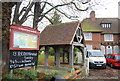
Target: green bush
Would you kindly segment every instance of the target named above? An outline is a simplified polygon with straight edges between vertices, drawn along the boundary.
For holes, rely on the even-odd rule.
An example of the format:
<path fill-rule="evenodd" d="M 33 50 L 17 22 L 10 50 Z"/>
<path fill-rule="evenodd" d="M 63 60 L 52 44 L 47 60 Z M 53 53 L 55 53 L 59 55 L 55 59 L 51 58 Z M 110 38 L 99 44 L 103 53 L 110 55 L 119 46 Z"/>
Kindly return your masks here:
<path fill-rule="evenodd" d="M 49 54 L 53 56 L 55 52 L 53 48 L 51 46 L 49 49 Z"/>
<path fill-rule="evenodd" d="M 22 69 L 16 69 L 12 71 L 14 72 L 12 73 L 19 74 L 24 74 L 26 71 Z"/>
<path fill-rule="evenodd" d="M 37 78 L 37 72 L 34 70 L 28 70 L 23 73 L 22 74 L 22 75 L 24 79 L 28 79 L 33 80 Z"/>
<path fill-rule="evenodd" d="M 26 79 L 33 80 L 37 78 L 38 76 L 37 77 L 37 72 L 36 71 L 31 69 L 29 70 L 21 70 L 23 69 L 19 70 L 21 69 L 15 69 L 17 70 L 13 70 L 13 74 L 14 75 L 6 74 L 4 78 L 5 80 L 8 79 Z M 16 75 L 16 77 L 14 74 L 21 74 L 21 77 Z"/>
<path fill-rule="evenodd" d="M 4 78 L 3 76 L 3 80 L 5 81 L 9 81 L 9 79 L 22 79 L 18 76 L 13 75 L 9 74 L 6 74 Z"/>

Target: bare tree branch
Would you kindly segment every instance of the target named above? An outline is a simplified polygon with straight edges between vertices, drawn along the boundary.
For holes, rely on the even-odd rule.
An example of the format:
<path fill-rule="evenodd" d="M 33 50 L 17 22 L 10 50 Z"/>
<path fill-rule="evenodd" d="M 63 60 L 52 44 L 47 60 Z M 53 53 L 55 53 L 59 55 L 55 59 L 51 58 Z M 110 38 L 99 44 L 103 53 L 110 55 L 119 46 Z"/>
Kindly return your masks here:
<path fill-rule="evenodd" d="M 18 24 L 19 20 L 19 8 L 22 2 L 17 2 L 16 7 L 14 12 L 14 16 L 12 17 L 14 17 L 12 23 L 15 22 L 13 23 Z"/>
<path fill-rule="evenodd" d="M 52 25 L 53 23 L 50 18 L 49 18 L 46 16 L 44 17 L 48 20 L 50 20 L 49 21 Z"/>
<path fill-rule="evenodd" d="M 52 10 L 55 9 L 66 17 L 70 19 L 73 18 L 79 18 L 76 16 L 69 16 L 67 15 L 63 12 L 56 8 L 58 7 L 68 5 L 73 4 L 75 7 L 76 8 L 78 9 L 76 10 L 85 11 L 89 8 L 87 8 L 83 10 L 78 8 L 75 3 L 72 2 L 59 5 L 55 6 L 54 7 L 51 3 L 47 2 L 44 2 L 46 3 L 52 7 L 52 8 L 47 11 L 47 12 L 40 16 L 42 17 L 38 20 L 41 21 L 42 19 L 42 18 Z"/>
<path fill-rule="evenodd" d="M 25 13 L 20 20 L 20 24 L 24 23 L 24 20 L 27 16 L 32 7 L 33 7 L 34 3 L 33 1 L 27 9 Z"/>
<path fill-rule="evenodd" d="M 84 2 L 82 2 L 82 4 L 86 4 L 90 2 L 92 0 L 88 0 Z"/>

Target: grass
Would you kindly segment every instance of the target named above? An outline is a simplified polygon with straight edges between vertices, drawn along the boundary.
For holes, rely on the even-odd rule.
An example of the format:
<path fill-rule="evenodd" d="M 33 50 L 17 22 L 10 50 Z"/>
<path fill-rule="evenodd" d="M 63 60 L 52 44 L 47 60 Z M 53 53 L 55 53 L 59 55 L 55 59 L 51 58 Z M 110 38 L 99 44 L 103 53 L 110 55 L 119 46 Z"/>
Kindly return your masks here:
<path fill-rule="evenodd" d="M 38 57 L 38 65 L 44 65 L 44 54 L 39 54 Z M 54 65 L 55 60 L 54 62 L 55 56 L 50 56 L 49 54 L 48 61 L 49 66 L 54 66 L 55 64 Z M 63 59 L 61 56 L 60 59 L 61 63 Z M 67 62 L 67 57 L 65 57 L 65 61 Z"/>
<path fill-rule="evenodd" d="M 39 56 L 38 54 L 38 65 L 44 65 L 44 54 L 40 54 Z M 54 56 L 49 56 L 48 59 L 48 63 L 50 66 L 54 66 Z"/>
<path fill-rule="evenodd" d="M 59 70 L 49 69 L 39 68 L 36 70 L 40 73 L 45 73 L 47 75 L 54 75 L 52 76 L 57 75 L 61 75 L 63 77 L 70 74 L 69 73 L 66 69 L 66 71 L 64 70 L 65 71 Z"/>

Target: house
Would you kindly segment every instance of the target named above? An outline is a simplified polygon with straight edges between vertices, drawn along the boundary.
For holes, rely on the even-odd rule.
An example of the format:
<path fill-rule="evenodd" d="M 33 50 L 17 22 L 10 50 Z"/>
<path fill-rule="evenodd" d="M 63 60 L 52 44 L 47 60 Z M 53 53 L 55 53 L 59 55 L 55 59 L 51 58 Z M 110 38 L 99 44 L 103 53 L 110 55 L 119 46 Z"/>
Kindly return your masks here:
<path fill-rule="evenodd" d="M 48 63 L 48 58 L 49 54 L 48 53 L 49 47 L 53 47 L 55 51 L 55 63 L 56 65 L 54 66 L 59 67 L 61 67 L 60 56 L 60 52 L 59 52 L 61 48 L 63 50 L 63 54 L 62 55 L 63 59 L 62 64 L 65 64 L 63 63 L 68 64 L 68 65 L 73 68 L 75 64 L 74 61 L 74 54 L 73 52 L 75 48 L 79 48 L 82 53 L 82 64 L 78 64 L 80 65 L 84 65 L 84 57 L 85 59 L 84 50 L 84 41 L 82 31 L 80 25 L 80 23 L 78 22 L 71 22 L 69 23 L 62 23 L 54 25 L 50 25 L 45 28 L 41 34 L 40 39 L 41 37 L 40 43 L 40 47 L 45 47 L 45 64 L 43 65 L 48 66 L 49 66 Z M 68 57 L 68 62 L 66 63 L 65 60 L 65 53 Z"/>
<path fill-rule="evenodd" d="M 104 54 L 113 53 L 115 54 L 120 53 L 120 30 L 119 32 L 120 24 L 120 19 L 116 18 L 96 18 L 95 15 L 95 11 L 92 11 L 90 14 L 90 18 L 88 18 L 82 21 L 81 26 L 83 30 L 84 33 L 85 43 L 88 50 L 96 49 L 100 50 L 101 49 Z"/>

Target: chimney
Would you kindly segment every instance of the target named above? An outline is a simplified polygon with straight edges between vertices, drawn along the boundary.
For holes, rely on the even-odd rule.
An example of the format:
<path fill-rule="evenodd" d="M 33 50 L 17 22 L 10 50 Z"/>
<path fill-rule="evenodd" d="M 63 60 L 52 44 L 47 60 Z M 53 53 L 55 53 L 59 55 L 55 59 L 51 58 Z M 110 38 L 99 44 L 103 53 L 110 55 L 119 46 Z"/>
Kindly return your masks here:
<path fill-rule="evenodd" d="M 95 11 L 91 11 L 90 16 L 91 21 L 95 21 L 96 20 L 95 15 Z"/>

